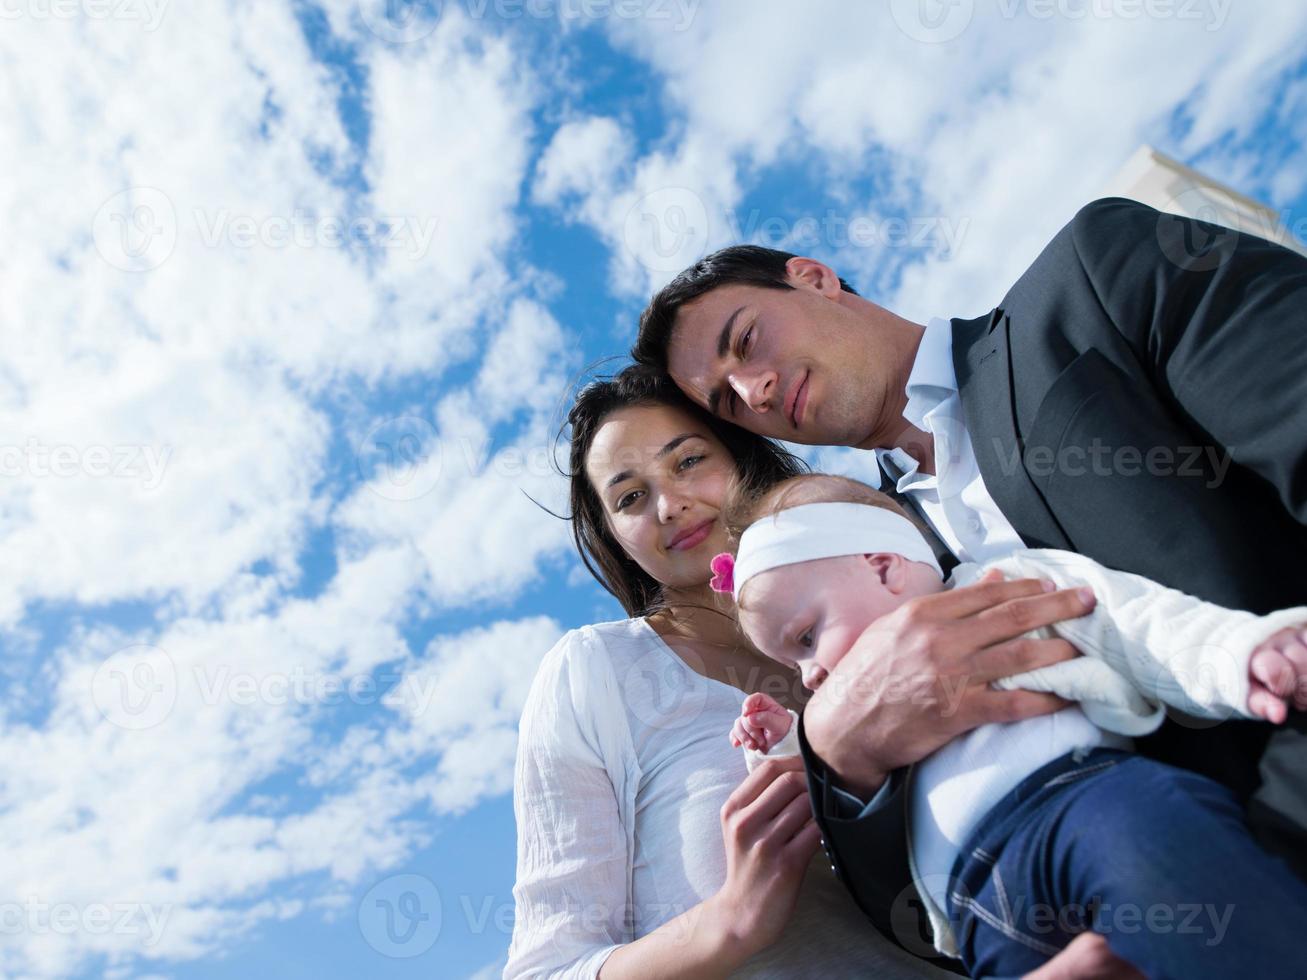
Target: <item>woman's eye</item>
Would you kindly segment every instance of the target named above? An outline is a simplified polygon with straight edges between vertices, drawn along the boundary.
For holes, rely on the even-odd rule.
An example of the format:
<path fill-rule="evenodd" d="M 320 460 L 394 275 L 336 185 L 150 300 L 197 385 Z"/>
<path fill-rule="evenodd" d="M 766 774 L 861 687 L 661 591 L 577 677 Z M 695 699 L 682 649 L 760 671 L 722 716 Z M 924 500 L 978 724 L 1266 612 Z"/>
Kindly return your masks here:
<path fill-rule="evenodd" d="M 641 491 L 631 491 L 619 498 L 615 506 L 616 511 L 620 511 L 631 505 L 640 495 Z"/>
<path fill-rule="evenodd" d="M 702 454 L 697 455 L 690 455 L 681 460 L 679 465 L 679 469 L 686 469 L 698 464 L 700 462 L 706 457 Z"/>

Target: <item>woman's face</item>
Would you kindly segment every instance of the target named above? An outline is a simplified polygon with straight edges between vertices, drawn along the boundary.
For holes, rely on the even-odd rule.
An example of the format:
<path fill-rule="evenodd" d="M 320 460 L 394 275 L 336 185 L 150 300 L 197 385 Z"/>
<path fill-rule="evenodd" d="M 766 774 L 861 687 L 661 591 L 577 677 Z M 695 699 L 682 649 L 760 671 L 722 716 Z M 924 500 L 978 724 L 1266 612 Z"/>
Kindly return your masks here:
<path fill-rule="evenodd" d="M 712 557 L 726 548 L 726 535 L 718 516 L 735 469 L 734 459 L 706 426 L 682 410 L 664 404 L 624 408 L 609 415 L 598 429 L 586 458 L 586 474 L 601 503 L 610 528 L 619 545 L 656 581 L 673 589 L 703 585 L 711 576 L 709 565 Z"/>

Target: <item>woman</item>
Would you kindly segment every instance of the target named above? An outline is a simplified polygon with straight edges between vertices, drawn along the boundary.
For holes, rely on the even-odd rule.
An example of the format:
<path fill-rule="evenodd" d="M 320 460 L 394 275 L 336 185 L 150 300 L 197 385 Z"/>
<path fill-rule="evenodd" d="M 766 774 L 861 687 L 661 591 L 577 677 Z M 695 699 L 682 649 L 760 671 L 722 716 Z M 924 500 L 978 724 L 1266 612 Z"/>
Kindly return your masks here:
<path fill-rule="evenodd" d="M 797 676 L 748 649 L 708 585 L 710 558 L 726 546 L 718 510 L 733 477 L 765 483 L 797 472 L 801 464 L 772 443 L 715 421 L 693 406 L 669 383 L 640 368 L 585 388 L 570 413 L 573 531 L 584 561 L 632 618 L 568 633 L 542 661 L 522 718 L 514 800 L 519 832 L 516 926 L 505 976 L 661 976 L 922 976 L 945 975 L 901 952 L 874 932 L 820 857 L 802 769 L 795 759 L 747 773 L 742 753 L 726 737 L 746 695 L 760 689 L 797 710 L 805 698 Z"/>

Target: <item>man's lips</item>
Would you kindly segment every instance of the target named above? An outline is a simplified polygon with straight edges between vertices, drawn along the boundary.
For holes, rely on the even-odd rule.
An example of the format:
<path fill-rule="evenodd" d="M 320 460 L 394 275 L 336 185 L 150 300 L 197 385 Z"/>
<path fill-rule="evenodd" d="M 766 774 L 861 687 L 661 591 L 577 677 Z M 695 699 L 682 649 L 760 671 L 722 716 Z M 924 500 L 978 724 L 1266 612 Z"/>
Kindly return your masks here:
<path fill-rule="evenodd" d="M 710 518 L 681 532 L 672 539 L 668 546 L 668 550 L 688 550 L 703 542 L 710 533 L 716 519 Z"/>
<path fill-rule="evenodd" d="M 794 428 L 798 428 L 802 420 L 807 398 L 807 383 L 809 375 L 806 371 L 797 381 L 786 400 L 785 416 Z"/>

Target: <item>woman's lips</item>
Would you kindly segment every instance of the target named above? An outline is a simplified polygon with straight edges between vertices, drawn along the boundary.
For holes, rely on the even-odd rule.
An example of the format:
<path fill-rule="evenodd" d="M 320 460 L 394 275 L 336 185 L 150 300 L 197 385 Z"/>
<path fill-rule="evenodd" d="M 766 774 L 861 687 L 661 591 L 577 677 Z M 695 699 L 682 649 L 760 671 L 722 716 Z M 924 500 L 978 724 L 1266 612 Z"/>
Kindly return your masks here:
<path fill-rule="evenodd" d="M 715 519 L 708 519 L 673 539 L 668 549 L 681 551 L 693 548 L 704 541 L 710 533 Z"/>

